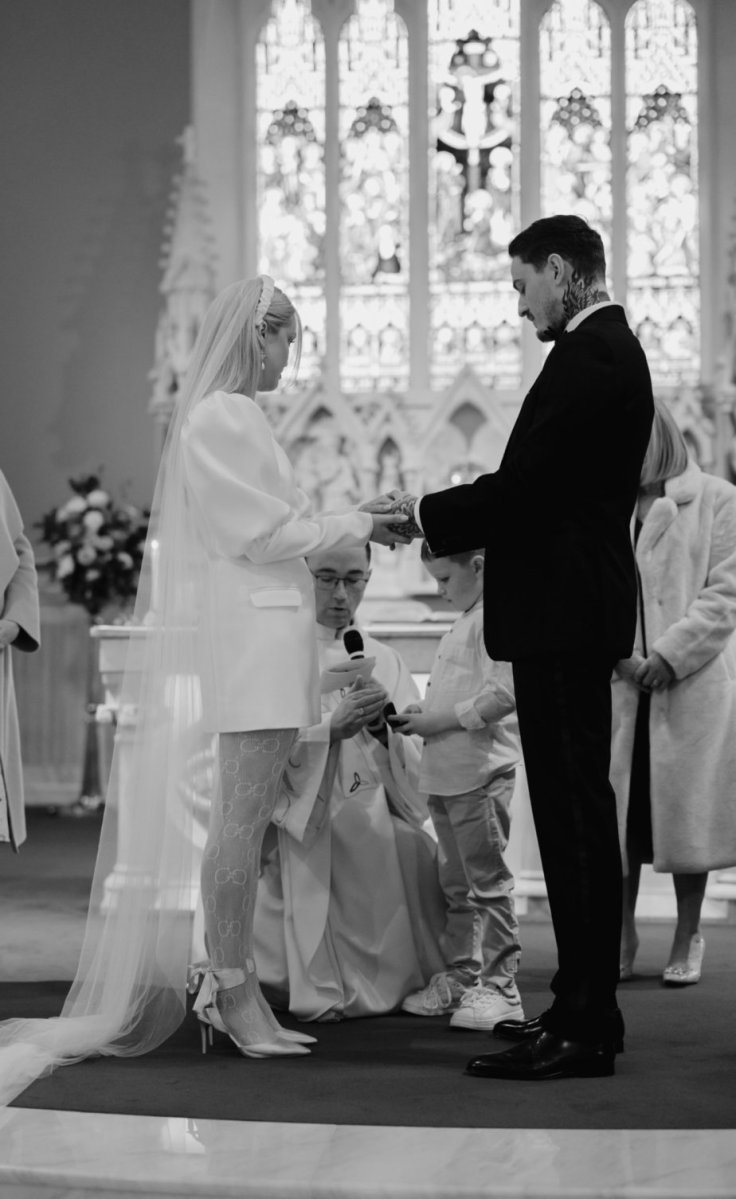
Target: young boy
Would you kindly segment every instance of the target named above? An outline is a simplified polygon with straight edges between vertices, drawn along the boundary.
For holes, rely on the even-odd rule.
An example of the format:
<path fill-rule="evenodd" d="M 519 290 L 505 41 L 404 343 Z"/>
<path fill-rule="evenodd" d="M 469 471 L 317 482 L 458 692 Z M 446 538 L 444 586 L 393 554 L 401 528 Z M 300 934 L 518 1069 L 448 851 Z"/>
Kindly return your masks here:
<path fill-rule="evenodd" d="M 439 645 L 423 704 L 412 704 L 390 721 L 398 731 L 424 737 L 419 788 L 429 794 L 429 807 L 438 839 L 440 881 L 449 907 L 443 945 L 447 968 L 403 1001 L 402 1009 L 416 1015 L 436 1016 L 451 1013 L 452 1027 L 491 1030 L 499 1020 L 525 1019 L 515 977 L 520 953 L 518 927 L 512 895 L 513 878 L 502 857 L 509 836 L 509 808 L 520 751 L 511 665 L 490 660 L 484 647 L 482 605 L 484 553 L 481 549 L 442 557 L 433 556 L 425 540 L 421 548 L 422 562 L 437 582 L 439 593 L 461 614 Z"/>

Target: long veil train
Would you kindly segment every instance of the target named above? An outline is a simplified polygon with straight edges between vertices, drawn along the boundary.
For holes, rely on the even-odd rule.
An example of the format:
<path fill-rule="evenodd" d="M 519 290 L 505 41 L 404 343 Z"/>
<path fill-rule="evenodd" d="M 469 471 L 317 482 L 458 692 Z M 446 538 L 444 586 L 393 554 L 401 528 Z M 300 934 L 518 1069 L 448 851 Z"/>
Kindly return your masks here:
<path fill-rule="evenodd" d="M 121 711 L 129 715 L 130 739 L 123 763 L 119 745 L 113 752 L 110 787 L 115 787 L 123 764 L 128 839 L 125 876 L 103 905 L 104 881 L 115 863 L 118 831 L 116 795 L 106 804 L 80 963 L 60 1017 L 48 1019 L 13 1018 L 0 1023 L 0 1103 L 7 1104 L 37 1078 L 55 1068 L 97 1054 L 127 1056 L 145 1053 L 163 1042 L 179 1024 L 185 1012 L 186 967 L 191 939 L 191 889 L 196 886 L 199 856 L 195 806 L 188 801 L 193 775 L 212 754 L 212 735 L 202 728 L 195 632 L 205 561 L 188 515 L 181 451 L 181 429 L 195 404 L 219 386 L 237 389 L 222 373 L 249 313 L 252 320 L 263 284 L 257 279 L 234 285 L 214 301 L 201 330 L 183 392 L 166 439 L 158 475 L 120 698 Z M 156 571 L 156 610 L 151 612 L 152 564 Z M 151 543 L 159 545 L 152 563 Z"/>

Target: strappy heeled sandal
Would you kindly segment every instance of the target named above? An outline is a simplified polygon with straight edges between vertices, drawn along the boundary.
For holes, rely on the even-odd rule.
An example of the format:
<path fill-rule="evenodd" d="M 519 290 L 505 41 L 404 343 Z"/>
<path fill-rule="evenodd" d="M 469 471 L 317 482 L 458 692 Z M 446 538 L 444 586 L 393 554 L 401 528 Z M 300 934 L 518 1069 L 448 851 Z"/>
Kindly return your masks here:
<path fill-rule="evenodd" d="M 255 1058 L 308 1055 L 310 1051 L 300 1039 L 307 1034 L 288 1034 L 290 1030 L 279 1030 L 274 1040 L 247 1044 L 240 1043 L 227 1028 L 217 1005 L 217 995 L 245 984 L 249 974 L 254 973 L 254 965 L 248 960 L 248 969 L 231 968 L 213 969 L 209 963 L 199 963 L 189 967 L 187 988 L 190 993 L 196 993 L 194 1008 L 200 1026 L 202 1053 L 206 1053 L 208 1046 L 212 1046 L 214 1030 L 229 1036 L 241 1054 Z"/>

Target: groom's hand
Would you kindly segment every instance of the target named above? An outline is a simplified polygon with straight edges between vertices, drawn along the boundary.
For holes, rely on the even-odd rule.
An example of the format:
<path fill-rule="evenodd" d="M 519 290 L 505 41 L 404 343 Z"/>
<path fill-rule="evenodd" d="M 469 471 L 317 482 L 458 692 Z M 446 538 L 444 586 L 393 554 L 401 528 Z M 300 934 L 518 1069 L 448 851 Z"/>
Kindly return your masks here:
<path fill-rule="evenodd" d="M 408 520 L 406 516 L 398 515 L 392 510 L 375 512 L 364 508 L 372 516 L 373 528 L 369 539 L 379 544 L 387 545 L 394 550 L 396 542 L 407 544 L 413 539 L 407 532 Z"/>
<path fill-rule="evenodd" d="M 388 494 L 393 498 L 393 511 L 396 515 L 406 517 L 406 522 L 401 529 L 406 539 L 422 538 L 424 534 L 414 515 L 417 498 L 409 493 L 396 491 Z"/>

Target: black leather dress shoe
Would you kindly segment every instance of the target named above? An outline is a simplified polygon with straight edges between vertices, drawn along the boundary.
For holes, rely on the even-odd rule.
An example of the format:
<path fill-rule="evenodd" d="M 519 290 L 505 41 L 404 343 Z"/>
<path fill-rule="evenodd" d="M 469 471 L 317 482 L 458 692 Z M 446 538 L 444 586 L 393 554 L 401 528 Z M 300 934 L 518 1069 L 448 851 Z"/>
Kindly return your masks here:
<path fill-rule="evenodd" d="M 537 1035 L 545 1030 L 541 1015 L 525 1021 L 503 1020 L 496 1023 L 493 1029 L 493 1035 L 506 1040 L 521 1042 Z M 620 1011 L 611 1021 L 611 1037 L 615 1053 L 624 1053 L 624 1023 Z"/>
<path fill-rule="evenodd" d="M 473 1076 L 514 1080 L 542 1080 L 572 1077 L 601 1077 L 614 1075 L 615 1054 L 612 1045 L 604 1043 L 592 1044 L 567 1040 L 545 1030 L 506 1050 L 493 1054 L 483 1055 L 470 1061 L 466 1068 L 466 1073 Z"/>
<path fill-rule="evenodd" d="M 544 1031 L 540 1015 L 531 1019 L 523 1021 L 505 1020 L 498 1021 L 493 1028 L 493 1035 L 500 1038 L 517 1042 L 523 1041 Z"/>

